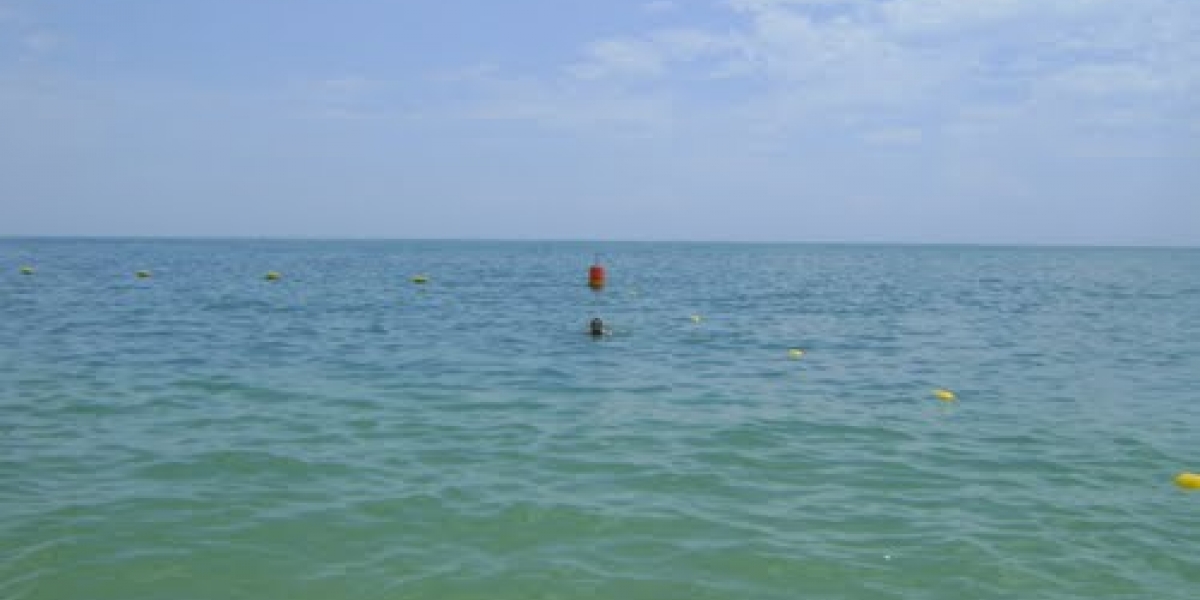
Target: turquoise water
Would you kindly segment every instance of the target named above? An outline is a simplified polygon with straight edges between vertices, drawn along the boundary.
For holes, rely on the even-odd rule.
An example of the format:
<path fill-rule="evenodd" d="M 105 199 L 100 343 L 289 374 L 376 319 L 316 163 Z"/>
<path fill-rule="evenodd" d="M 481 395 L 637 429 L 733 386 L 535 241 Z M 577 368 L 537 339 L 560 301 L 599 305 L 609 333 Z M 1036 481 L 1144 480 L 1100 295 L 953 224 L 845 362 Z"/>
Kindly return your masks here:
<path fill-rule="evenodd" d="M 1172 250 L 769 245 L 383 242 L 5 240 L 0 249 L 0 599 L 426 598 L 453 599 L 1200 598 L 1200 494 L 1173 486 L 1176 473 L 1200 470 L 1200 250 Z M 598 294 L 584 286 L 593 251 L 604 256 L 611 285 Z M 615 330 L 602 341 L 584 335 L 587 319 L 599 315 Z M 941 386 L 958 392 L 958 403 L 942 403 L 930 393 Z M 408 283 L 417 272 L 430 275 L 425 287 Z M 270 269 L 284 273 L 279 283 L 262 280 Z"/>

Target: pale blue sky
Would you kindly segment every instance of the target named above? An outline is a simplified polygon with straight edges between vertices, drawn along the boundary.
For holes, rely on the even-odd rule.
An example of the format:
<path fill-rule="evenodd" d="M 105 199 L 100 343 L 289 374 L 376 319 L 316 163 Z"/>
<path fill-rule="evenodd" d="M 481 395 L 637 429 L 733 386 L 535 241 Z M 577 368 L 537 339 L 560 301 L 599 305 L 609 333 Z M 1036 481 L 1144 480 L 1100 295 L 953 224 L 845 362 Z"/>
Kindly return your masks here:
<path fill-rule="evenodd" d="M 533 0 L 326 1 L 0 0 L 0 234 L 259 236 L 1070 243 L 1200 245 L 1200 2 L 1193 0 Z"/>

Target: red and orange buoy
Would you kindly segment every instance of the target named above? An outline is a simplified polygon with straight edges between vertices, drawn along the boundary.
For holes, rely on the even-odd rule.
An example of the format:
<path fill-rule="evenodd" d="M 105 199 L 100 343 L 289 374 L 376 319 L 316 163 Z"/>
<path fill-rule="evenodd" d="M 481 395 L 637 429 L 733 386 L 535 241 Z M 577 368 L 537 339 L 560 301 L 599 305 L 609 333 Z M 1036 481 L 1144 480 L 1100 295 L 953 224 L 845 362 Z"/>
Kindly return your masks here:
<path fill-rule="evenodd" d="M 588 281 L 589 287 L 596 290 L 603 288 L 605 284 L 605 278 L 606 276 L 604 268 L 599 262 L 598 258 L 591 266 L 589 270 Z"/>

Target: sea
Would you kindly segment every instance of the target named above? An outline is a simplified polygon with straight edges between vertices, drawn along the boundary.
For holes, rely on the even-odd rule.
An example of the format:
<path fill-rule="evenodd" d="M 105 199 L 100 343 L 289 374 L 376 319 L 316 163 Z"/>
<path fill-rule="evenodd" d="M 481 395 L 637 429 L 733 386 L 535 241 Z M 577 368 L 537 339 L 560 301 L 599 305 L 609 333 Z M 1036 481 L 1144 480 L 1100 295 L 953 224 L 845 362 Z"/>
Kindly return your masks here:
<path fill-rule="evenodd" d="M 1200 599 L 1200 493 L 1174 485 L 1177 474 L 1200 471 L 1200 249 L 689 243 L 0 238 L 0 597 L 8 600 L 529 599 L 1180 599 Z M 606 269 L 606 287 L 588 289 L 588 269 L 596 260 Z M 611 333 L 593 338 L 587 324 L 598 316 Z"/>

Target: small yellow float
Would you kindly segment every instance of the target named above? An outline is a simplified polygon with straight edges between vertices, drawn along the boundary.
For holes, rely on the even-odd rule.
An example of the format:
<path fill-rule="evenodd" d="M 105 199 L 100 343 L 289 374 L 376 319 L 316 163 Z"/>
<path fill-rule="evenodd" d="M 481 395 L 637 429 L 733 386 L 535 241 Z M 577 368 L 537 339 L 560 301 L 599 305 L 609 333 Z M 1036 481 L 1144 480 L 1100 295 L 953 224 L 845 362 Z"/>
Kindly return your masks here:
<path fill-rule="evenodd" d="M 1175 482 L 1179 487 L 1190 490 L 1200 490 L 1200 474 L 1194 473 L 1189 473 L 1185 472 L 1180 474 L 1175 478 Z"/>

